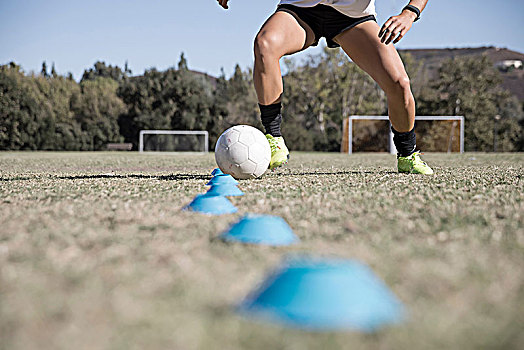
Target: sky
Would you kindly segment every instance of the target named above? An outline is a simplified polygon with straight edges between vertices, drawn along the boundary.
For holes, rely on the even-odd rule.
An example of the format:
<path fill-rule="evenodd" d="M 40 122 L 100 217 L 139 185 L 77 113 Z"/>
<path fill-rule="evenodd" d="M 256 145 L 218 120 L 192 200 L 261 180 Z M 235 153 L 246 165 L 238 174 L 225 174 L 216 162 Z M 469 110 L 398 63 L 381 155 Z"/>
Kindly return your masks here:
<path fill-rule="evenodd" d="M 90 68 L 98 60 L 123 67 L 127 61 L 134 75 L 153 67 L 162 70 L 177 64 L 183 51 L 191 69 L 218 76 L 222 68 L 229 76 L 237 63 L 244 68 L 253 66 L 252 46 L 254 37 L 267 17 L 275 10 L 278 0 L 230 0 L 230 10 L 224 10 L 213 0 L 0 0 L 0 65 L 14 61 L 27 72 L 34 71 L 39 72 L 44 59 L 50 67 L 53 62 L 59 74 L 73 73 L 75 79 L 79 79 L 86 68 Z M 441 48 L 491 46 L 504 47 L 524 53 L 524 37 L 522 33 L 522 23 L 524 19 L 524 0 L 489 1 L 485 0 L 430 0 L 420 21 L 416 22 L 410 32 L 397 44 L 397 48 Z M 380 26 L 391 16 L 399 13 L 409 0 L 376 0 L 377 18 Z M 294 56 L 299 60 L 320 50 L 313 48 Z"/>

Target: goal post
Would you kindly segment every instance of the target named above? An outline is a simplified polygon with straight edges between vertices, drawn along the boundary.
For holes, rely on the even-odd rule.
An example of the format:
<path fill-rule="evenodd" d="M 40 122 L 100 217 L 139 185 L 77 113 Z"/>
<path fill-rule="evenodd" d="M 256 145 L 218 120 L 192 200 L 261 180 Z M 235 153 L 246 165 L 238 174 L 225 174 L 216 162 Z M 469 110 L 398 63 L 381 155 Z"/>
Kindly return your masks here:
<path fill-rule="evenodd" d="M 209 149 L 209 133 L 205 131 L 173 130 L 141 130 L 139 133 L 139 153 L 152 152 L 185 152 L 208 153 Z"/>
<path fill-rule="evenodd" d="M 417 130 L 421 129 L 422 133 L 417 132 L 417 145 L 421 145 L 423 150 L 427 151 L 446 152 L 464 152 L 464 116 L 416 116 Z M 341 147 L 341 152 L 351 154 L 359 149 L 355 147 L 361 137 L 364 130 L 367 134 L 367 142 L 372 147 L 361 147 L 366 151 L 370 151 L 378 149 L 382 150 L 386 150 L 393 154 L 397 153 L 393 140 L 393 135 L 388 116 L 371 116 L 355 115 L 347 117 L 343 121 L 343 129 Z M 424 124 L 424 123 L 439 122 L 432 127 Z"/>

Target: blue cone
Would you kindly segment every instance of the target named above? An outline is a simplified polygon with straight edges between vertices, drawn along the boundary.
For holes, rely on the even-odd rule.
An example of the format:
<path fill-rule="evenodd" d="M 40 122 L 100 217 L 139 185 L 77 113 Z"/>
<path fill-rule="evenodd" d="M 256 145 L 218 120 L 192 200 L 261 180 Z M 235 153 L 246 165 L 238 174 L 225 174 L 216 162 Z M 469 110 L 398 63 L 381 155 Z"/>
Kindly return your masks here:
<path fill-rule="evenodd" d="M 213 215 L 217 215 L 228 214 L 237 212 L 237 208 L 224 196 L 211 195 L 207 194 L 201 194 L 196 196 L 191 203 L 184 208 L 186 210 L 191 210 L 197 212 Z"/>
<path fill-rule="evenodd" d="M 210 189 L 207 192 L 208 195 L 232 196 L 243 196 L 244 194 L 236 185 L 232 184 L 215 184 L 217 185 L 212 185 Z"/>
<path fill-rule="evenodd" d="M 243 243 L 279 246 L 289 245 L 298 242 L 299 240 L 284 219 L 274 216 L 248 214 L 242 218 L 235 224 L 231 226 L 229 230 L 222 234 L 221 238 L 227 241 L 235 241 Z"/>
<path fill-rule="evenodd" d="M 321 260 L 302 257 L 288 261 L 284 266 L 265 281 L 263 285 L 244 300 L 238 310 L 247 315 L 297 328 L 320 331 L 355 330 L 366 332 L 373 332 L 383 326 L 401 321 L 404 317 L 404 308 L 402 304 L 388 288 L 367 266 L 353 260 Z"/>
<path fill-rule="evenodd" d="M 220 175 L 224 174 L 221 170 L 220 168 L 216 168 L 212 171 L 211 175 L 213 176 Z"/>
<path fill-rule="evenodd" d="M 216 175 L 205 185 L 212 186 L 218 184 L 230 184 L 237 185 L 239 182 L 232 177 L 231 175 L 227 174 L 219 174 L 221 175 Z"/>

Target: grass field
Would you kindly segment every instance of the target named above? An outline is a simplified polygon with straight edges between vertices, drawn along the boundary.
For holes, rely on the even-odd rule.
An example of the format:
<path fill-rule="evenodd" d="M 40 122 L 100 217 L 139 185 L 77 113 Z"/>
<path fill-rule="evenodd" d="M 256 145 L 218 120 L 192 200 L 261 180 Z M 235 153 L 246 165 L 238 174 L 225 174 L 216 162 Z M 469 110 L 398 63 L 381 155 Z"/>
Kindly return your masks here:
<path fill-rule="evenodd" d="M 353 155 L 293 153 L 289 167 L 260 179 L 240 182 L 245 196 L 231 200 L 239 209 L 239 214 L 213 217 L 180 210 L 197 194 L 204 192 L 215 162 L 212 154 L 207 156 L 167 155 L 141 155 L 133 153 L 0 153 L 0 348 L 5 349 L 480 349 L 515 349 L 524 347 L 524 154 L 429 154 L 424 157 L 437 170 L 434 176 L 401 175 L 394 172 L 395 158 L 385 154 L 357 154 Z M 410 314 L 406 323 L 373 334 L 347 333 L 310 333 L 247 320 L 235 314 L 232 308 L 289 254 L 307 253 L 357 259 L 369 265 L 405 304 Z M 251 212 L 283 216 L 301 239 L 301 243 L 290 248 L 274 248 L 223 243 L 215 238 L 242 214 Z"/>

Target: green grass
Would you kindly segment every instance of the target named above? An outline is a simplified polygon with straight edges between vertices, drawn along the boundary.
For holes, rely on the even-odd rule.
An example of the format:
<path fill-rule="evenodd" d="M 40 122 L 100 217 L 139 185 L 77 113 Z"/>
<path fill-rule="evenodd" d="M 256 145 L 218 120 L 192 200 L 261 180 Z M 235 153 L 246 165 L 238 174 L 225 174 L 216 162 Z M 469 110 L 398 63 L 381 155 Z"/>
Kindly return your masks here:
<path fill-rule="evenodd" d="M 337 349 L 510 349 L 524 346 L 524 154 L 429 154 L 424 157 L 436 170 L 436 176 L 397 175 L 393 156 L 382 154 L 358 154 L 354 155 L 293 153 L 289 167 L 260 179 L 240 182 L 246 196 L 231 199 L 239 209 L 239 214 L 213 217 L 180 210 L 197 194 L 203 192 L 214 163 L 213 156 L 143 155 L 128 153 L 0 153 L 0 349 Z M 233 307 L 287 255 L 299 252 L 357 259 L 369 265 L 407 306 L 410 315 L 406 323 L 369 335 L 354 332 L 336 333 L 310 333 L 247 320 L 235 314 Z M 275 248 L 223 243 L 215 238 L 242 214 L 249 212 L 282 215 L 302 241 L 292 248 Z"/>

